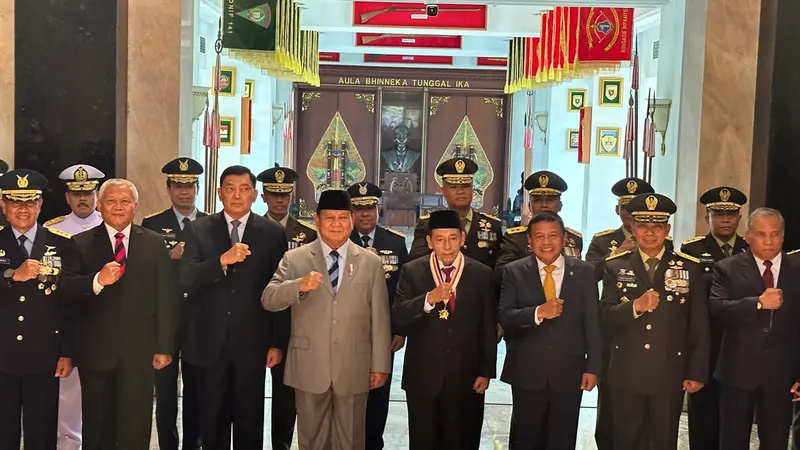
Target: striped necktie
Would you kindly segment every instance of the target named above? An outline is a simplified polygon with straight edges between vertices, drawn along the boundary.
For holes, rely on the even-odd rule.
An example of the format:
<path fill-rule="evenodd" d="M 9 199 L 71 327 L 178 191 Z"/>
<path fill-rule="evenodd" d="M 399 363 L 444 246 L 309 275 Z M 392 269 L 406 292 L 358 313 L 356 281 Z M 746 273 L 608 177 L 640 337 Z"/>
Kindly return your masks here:
<path fill-rule="evenodd" d="M 123 233 L 116 233 L 115 235 L 114 258 L 116 262 L 120 265 L 120 276 L 124 275 L 126 267 L 126 263 L 127 259 L 126 255 L 126 251 L 123 240 L 125 236 Z"/>
<path fill-rule="evenodd" d="M 335 249 L 328 254 L 332 257 L 333 262 L 331 266 L 328 271 L 330 281 L 334 292 L 338 291 L 339 265 L 338 261 L 340 255 Z"/>

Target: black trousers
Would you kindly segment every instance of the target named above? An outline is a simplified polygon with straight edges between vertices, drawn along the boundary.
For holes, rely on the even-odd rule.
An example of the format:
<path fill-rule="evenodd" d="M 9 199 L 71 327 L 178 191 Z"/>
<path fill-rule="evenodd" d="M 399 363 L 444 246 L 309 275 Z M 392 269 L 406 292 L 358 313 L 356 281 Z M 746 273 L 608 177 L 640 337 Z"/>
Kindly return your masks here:
<path fill-rule="evenodd" d="M 690 447 L 694 450 L 710 449 L 715 450 L 720 448 L 719 436 L 720 432 L 719 403 L 719 389 L 718 382 L 712 379 L 699 391 L 693 394 L 688 394 L 688 422 Z"/>
<path fill-rule="evenodd" d="M 792 450 L 800 450 L 800 403 L 793 403 L 793 418 L 791 428 L 791 434 L 793 439 L 792 444 Z"/>
<path fill-rule="evenodd" d="M 683 391 L 669 392 L 651 395 L 636 394 L 617 388 L 612 387 L 612 399 L 614 435 L 614 450 L 675 450 L 677 446 L 678 429 L 683 400 Z"/>
<path fill-rule="evenodd" d="M 217 365 L 201 369 L 202 389 L 201 403 L 203 419 L 201 423 L 203 446 L 204 450 L 231 450 L 231 427 L 235 428 L 233 435 L 233 450 L 262 449 L 264 437 L 264 408 L 266 366 L 243 368 L 235 367 L 224 357 Z"/>
<path fill-rule="evenodd" d="M 474 424 L 472 429 L 471 427 L 471 439 L 467 448 L 473 450 L 479 450 L 480 448 L 482 430 L 484 419 L 485 395 L 480 395 L 476 394 L 474 412 Z"/>
<path fill-rule="evenodd" d="M 95 371 L 81 368 L 80 375 L 82 395 L 83 434 L 82 450 L 149 450 L 152 424 L 154 372 L 153 367 L 134 368 L 119 367 L 110 371 Z"/>
<path fill-rule="evenodd" d="M 284 384 L 284 379 L 285 359 L 286 351 L 283 351 L 284 357 L 279 365 L 271 368 L 272 386 L 271 423 L 271 441 L 273 450 L 290 450 L 292 443 L 296 420 L 296 411 L 294 389 Z"/>
<path fill-rule="evenodd" d="M 179 360 L 177 355 L 173 355 L 173 363 L 155 373 L 156 403 L 156 418 L 158 442 L 160 450 L 179 450 L 179 435 L 177 426 L 178 408 L 178 394 Z M 201 418 L 200 395 L 200 369 L 196 366 L 181 360 L 180 365 L 183 388 L 182 404 L 183 414 L 183 450 L 191 450 L 201 448 L 200 422 Z"/>
<path fill-rule="evenodd" d="M 0 450 L 19 450 L 22 427 L 24 427 L 24 449 L 29 450 L 56 450 L 59 379 L 54 377 L 54 373 L 18 376 L 0 373 Z M 24 409 L 24 421 L 20 420 Z"/>
<path fill-rule="evenodd" d="M 434 397 L 420 396 L 407 393 L 407 403 L 410 445 L 408 450 L 463 450 L 471 447 L 474 431 L 476 414 L 474 410 L 478 403 L 474 396 L 480 395 L 471 390 L 467 392 L 451 393 L 446 392 Z"/>
<path fill-rule="evenodd" d="M 758 433 L 760 444 L 760 450 L 785 450 L 788 445 L 788 433 L 792 419 L 792 410 L 791 395 L 788 388 L 784 391 L 745 391 L 720 383 L 720 449 L 729 450 L 744 450 L 749 449 L 750 436 L 755 412 L 758 418 Z"/>
<path fill-rule="evenodd" d="M 613 424 L 612 391 L 608 382 L 600 382 L 598 385 L 598 397 L 595 439 L 596 445 L 598 450 L 614 450 L 613 439 L 614 433 Z"/>
<path fill-rule="evenodd" d="M 384 446 L 383 436 L 388 415 L 391 387 L 391 375 L 385 384 L 381 387 L 370 391 L 367 398 L 365 432 L 366 434 L 365 447 L 366 450 L 383 450 Z"/>
<path fill-rule="evenodd" d="M 561 392 L 554 391 L 551 387 L 547 386 L 537 391 L 529 391 L 512 387 L 513 405 L 512 421 L 514 421 L 513 436 L 509 440 L 514 442 L 514 448 L 520 450 L 572 450 L 576 448 L 578 422 L 580 411 L 580 405 L 583 391 L 577 389 Z"/>

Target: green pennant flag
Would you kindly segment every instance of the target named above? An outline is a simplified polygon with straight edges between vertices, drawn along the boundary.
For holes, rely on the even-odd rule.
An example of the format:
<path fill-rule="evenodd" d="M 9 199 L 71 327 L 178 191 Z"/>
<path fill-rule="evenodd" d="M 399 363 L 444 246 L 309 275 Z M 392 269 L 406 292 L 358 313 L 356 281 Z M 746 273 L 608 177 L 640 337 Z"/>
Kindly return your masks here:
<path fill-rule="evenodd" d="M 223 18 L 223 47 L 230 49 L 264 51 L 274 51 L 276 42 L 277 16 L 276 0 L 227 0 L 224 5 Z"/>

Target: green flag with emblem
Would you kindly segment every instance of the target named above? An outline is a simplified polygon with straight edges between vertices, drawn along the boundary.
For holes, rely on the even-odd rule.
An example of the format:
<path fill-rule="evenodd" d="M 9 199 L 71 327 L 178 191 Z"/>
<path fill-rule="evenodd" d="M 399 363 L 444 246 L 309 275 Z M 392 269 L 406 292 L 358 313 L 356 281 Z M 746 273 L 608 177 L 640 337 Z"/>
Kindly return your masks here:
<path fill-rule="evenodd" d="M 264 51 L 269 52 L 275 51 L 277 22 L 276 0 L 227 0 L 224 7 L 223 20 L 223 47 L 232 50 Z"/>

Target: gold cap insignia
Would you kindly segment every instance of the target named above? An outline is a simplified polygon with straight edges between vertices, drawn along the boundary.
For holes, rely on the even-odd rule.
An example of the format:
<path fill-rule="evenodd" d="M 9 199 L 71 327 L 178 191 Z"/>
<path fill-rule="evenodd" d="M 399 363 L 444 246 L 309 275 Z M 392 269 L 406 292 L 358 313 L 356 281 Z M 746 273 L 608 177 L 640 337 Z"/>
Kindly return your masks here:
<path fill-rule="evenodd" d="M 179 170 L 183 172 L 185 172 L 189 170 L 189 167 L 188 160 L 179 161 Z"/>
<path fill-rule="evenodd" d="M 283 182 L 285 178 L 285 173 L 281 170 L 277 170 L 275 173 L 275 178 L 278 183 L 283 183 Z"/>
<path fill-rule="evenodd" d="M 82 182 L 84 182 L 88 180 L 89 176 L 87 171 L 82 167 L 78 167 L 78 168 L 74 173 L 74 177 L 75 181 Z"/>
<path fill-rule="evenodd" d="M 466 164 L 465 163 L 463 160 L 460 159 L 455 162 L 455 168 L 458 174 L 459 173 L 460 174 L 464 172 Z"/>
<path fill-rule="evenodd" d="M 359 188 L 359 193 L 362 195 L 366 195 L 368 192 L 367 188 L 365 184 L 361 184 Z"/>
<path fill-rule="evenodd" d="M 650 195 L 645 199 L 645 203 L 648 210 L 651 211 L 655 211 L 656 208 L 658 204 L 658 200 L 656 196 Z"/>
<path fill-rule="evenodd" d="M 626 185 L 627 189 L 630 194 L 635 194 L 638 188 L 638 183 L 634 180 L 630 180 Z"/>
<path fill-rule="evenodd" d="M 729 190 L 725 188 L 720 191 L 719 196 L 721 201 L 723 202 L 727 202 L 730 198 L 731 194 Z"/>
<path fill-rule="evenodd" d="M 17 184 L 18 188 L 27 188 L 29 184 L 28 178 L 28 174 L 23 177 L 17 175 L 18 181 L 17 179 Z"/>
<path fill-rule="evenodd" d="M 540 187 L 542 187 L 543 188 L 548 186 L 549 182 L 549 178 L 548 176 L 543 174 L 538 179 Z"/>

